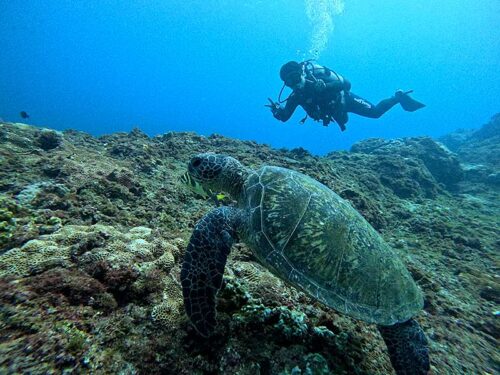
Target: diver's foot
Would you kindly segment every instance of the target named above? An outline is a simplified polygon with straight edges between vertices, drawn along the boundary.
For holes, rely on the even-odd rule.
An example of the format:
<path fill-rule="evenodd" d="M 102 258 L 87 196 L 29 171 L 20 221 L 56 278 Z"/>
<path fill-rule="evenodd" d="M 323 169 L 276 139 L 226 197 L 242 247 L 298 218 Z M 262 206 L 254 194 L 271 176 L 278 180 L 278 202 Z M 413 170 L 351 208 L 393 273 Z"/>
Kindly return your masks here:
<path fill-rule="evenodd" d="M 395 93 L 395 98 L 399 100 L 400 99 L 403 97 L 404 97 L 413 92 L 413 90 L 409 90 L 405 91 L 401 89 L 397 89 Z"/>
<path fill-rule="evenodd" d="M 395 93 L 394 97 L 405 111 L 412 112 L 413 112 L 426 106 L 422 103 L 410 97 L 409 94 L 413 92 L 413 90 L 404 91 L 399 89 Z"/>

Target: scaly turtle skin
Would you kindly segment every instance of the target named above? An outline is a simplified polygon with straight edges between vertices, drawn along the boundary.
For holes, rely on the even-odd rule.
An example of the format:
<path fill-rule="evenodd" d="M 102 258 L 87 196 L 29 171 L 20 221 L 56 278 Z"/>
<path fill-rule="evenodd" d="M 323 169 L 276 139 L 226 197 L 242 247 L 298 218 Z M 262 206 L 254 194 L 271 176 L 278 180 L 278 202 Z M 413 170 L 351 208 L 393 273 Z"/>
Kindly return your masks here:
<path fill-rule="evenodd" d="M 426 374 L 429 369 L 427 341 L 418 323 L 412 319 L 423 307 L 423 296 L 400 259 L 366 220 L 344 200 L 324 185 L 305 175 L 285 168 L 265 166 L 256 171 L 244 167 L 235 159 L 228 156 L 212 154 L 200 154 L 191 160 L 188 170 L 192 178 L 208 189 L 227 191 L 238 203 L 238 207 L 220 207 L 209 212 L 196 225 L 185 255 L 181 275 L 186 312 L 197 331 L 206 338 L 214 331 L 216 323 L 216 295 L 221 285 L 225 263 L 233 242 L 242 241 L 250 247 L 262 264 L 279 277 L 335 310 L 370 323 L 376 323 L 387 345 L 393 366 L 398 374 Z"/>

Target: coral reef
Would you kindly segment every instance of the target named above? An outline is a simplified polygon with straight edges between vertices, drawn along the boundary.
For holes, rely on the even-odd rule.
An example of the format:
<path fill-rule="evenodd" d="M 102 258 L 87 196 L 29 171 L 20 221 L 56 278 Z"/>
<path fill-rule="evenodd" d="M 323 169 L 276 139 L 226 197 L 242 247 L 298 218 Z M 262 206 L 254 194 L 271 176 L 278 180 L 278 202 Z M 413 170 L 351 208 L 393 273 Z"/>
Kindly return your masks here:
<path fill-rule="evenodd" d="M 450 150 L 457 153 L 458 158 L 464 165 L 464 170 L 467 176 L 467 180 L 473 180 L 484 184 L 493 185 L 497 187 L 500 185 L 500 114 L 496 114 L 488 123 L 478 130 L 472 131 L 468 131 L 462 130 L 445 136 L 440 139 Z"/>
<path fill-rule="evenodd" d="M 231 154 L 250 167 L 272 164 L 301 171 L 324 183 L 350 202 L 382 235 L 399 254 L 425 293 L 425 309 L 417 318 L 429 337 L 433 374 L 498 373 L 499 304 L 498 269 L 500 242 L 498 234 L 500 115 L 496 116 L 482 129 L 451 134 L 437 141 L 427 137 L 388 140 L 370 139 L 355 144 L 350 151 L 333 152 L 320 158 L 303 149 L 279 150 L 250 141 L 235 140 L 216 135 L 205 137 L 192 133 L 169 133 L 151 138 L 138 129 L 99 137 L 71 130 L 61 132 L 13 123 L 0 123 L 0 347 L 0 373 L 297 374 L 389 374 L 393 371 L 377 328 L 336 313 L 278 279 L 258 263 L 249 249 L 238 243 L 228 258 L 223 287 L 218 296 L 218 327 L 215 336 L 205 340 L 197 335 L 184 314 L 179 275 L 183 254 L 193 226 L 214 204 L 185 189 L 179 181 L 192 154 L 208 151 Z"/>

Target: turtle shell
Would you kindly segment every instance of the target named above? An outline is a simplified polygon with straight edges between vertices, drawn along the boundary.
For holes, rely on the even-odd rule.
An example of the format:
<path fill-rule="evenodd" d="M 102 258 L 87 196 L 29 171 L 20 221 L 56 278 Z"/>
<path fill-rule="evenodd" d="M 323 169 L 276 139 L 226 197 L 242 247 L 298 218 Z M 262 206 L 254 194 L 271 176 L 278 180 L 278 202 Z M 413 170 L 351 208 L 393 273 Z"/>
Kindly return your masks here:
<path fill-rule="evenodd" d="M 275 274 L 333 309 L 364 321 L 385 325 L 406 321 L 424 307 L 422 294 L 407 269 L 394 251 L 389 247 L 375 230 L 352 206 L 324 185 L 305 175 L 285 168 L 266 166 L 249 176 L 244 187 L 243 204 L 248 210 L 248 229 L 243 236 L 261 262 Z"/>

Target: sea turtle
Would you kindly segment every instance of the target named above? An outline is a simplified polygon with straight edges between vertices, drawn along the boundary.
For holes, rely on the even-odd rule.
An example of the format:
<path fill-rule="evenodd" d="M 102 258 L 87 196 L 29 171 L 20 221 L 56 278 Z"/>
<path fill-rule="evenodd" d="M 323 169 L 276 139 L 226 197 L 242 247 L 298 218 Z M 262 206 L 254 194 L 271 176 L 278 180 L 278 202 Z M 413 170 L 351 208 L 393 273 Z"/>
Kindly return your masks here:
<path fill-rule="evenodd" d="M 323 184 L 299 172 L 275 166 L 264 166 L 256 171 L 245 167 L 237 160 L 229 156 L 204 152 L 192 158 L 188 166 L 188 174 L 206 188 L 229 193 L 239 204 L 234 207 L 223 206 L 213 209 L 196 224 L 182 264 L 181 279 L 185 308 L 188 316 L 198 333 L 205 337 L 209 337 L 216 327 L 216 295 L 221 286 L 226 259 L 234 242 L 241 241 L 248 245 L 262 264 L 277 276 L 333 309 L 364 321 L 377 324 L 387 346 L 393 366 L 398 374 L 426 374 L 429 369 L 427 340 L 419 324 L 411 318 L 423 308 L 422 293 L 399 258 L 367 221 L 348 203 Z"/>

